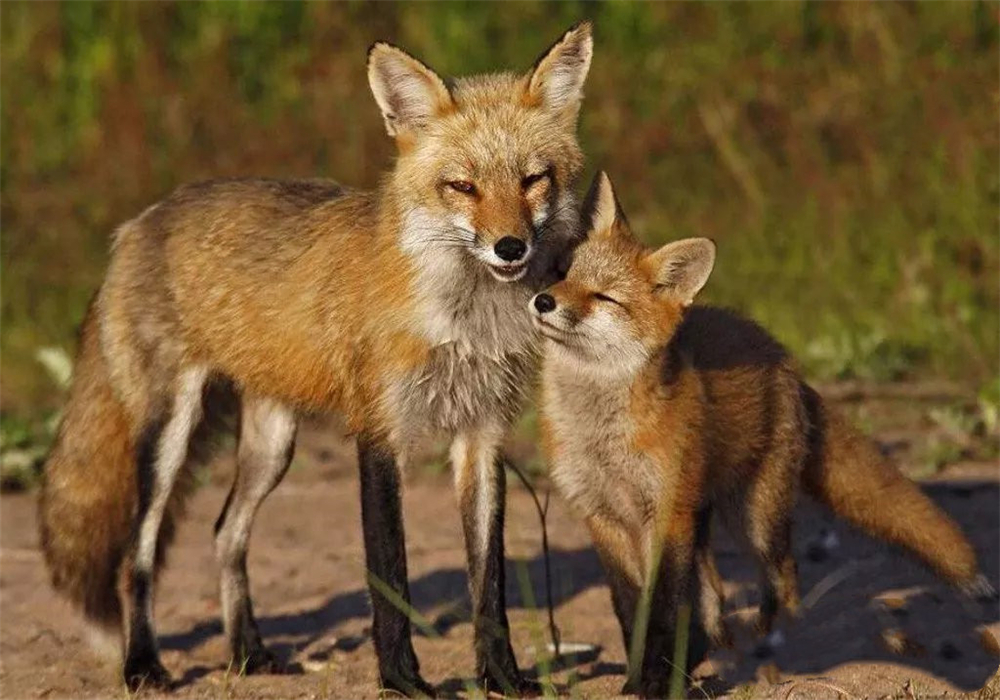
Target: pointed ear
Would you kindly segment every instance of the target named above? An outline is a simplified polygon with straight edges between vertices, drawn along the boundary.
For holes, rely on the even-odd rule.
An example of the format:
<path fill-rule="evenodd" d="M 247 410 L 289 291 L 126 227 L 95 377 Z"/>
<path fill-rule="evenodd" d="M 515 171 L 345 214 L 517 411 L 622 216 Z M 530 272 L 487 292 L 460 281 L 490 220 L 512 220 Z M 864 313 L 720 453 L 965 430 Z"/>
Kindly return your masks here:
<path fill-rule="evenodd" d="M 425 65 L 402 50 L 384 42 L 378 42 L 371 47 L 368 54 L 368 76 L 371 89 L 382 113 L 389 136 L 396 136 L 403 132 L 418 130 L 432 119 L 445 113 L 454 106 L 450 92 L 440 77 Z"/>
<path fill-rule="evenodd" d="M 658 290 L 676 297 L 686 306 L 693 303 L 694 298 L 706 283 L 714 266 L 716 250 L 715 242 L 707 238 L 692 238 L 676 241 L 668 244 L 647 256 L 646 261 L 652 268 Z"/>
<path fill-rule="evenodd" d="M 592 25 L 585 21 L 573 26 L 550 48 L 536 61 L 528 82 L 526 94 L 528 103 L 575 117 L 583 94 L 583 87 L 589 68 L 593 52 Z"/>
<path fill-rule="evenodd" d="M 627 224 L 624 213 L 618 201 L 611 182 L 605 171 L 599 171 L 595 176 L 582 206 L 583 219 L 586 223 L 585 232 L 588 237 L 603 237 L 612 235 L 616 230 L 616 224 Z"/>

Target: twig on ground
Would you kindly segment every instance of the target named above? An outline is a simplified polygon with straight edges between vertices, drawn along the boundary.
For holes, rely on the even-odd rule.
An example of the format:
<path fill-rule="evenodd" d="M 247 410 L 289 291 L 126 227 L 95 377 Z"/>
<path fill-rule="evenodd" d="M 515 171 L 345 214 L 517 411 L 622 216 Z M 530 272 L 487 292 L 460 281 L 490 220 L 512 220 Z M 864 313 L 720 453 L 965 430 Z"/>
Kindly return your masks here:
<path fill-rule="evenodd" d="M 536 491 L 520 468 L 509 458 L 503 457 L 504 464 L 515 473 L 532 498 L 540 520 L 545 578 L 545 588 L 549 627 L 552 640 L 554 656 L 559 658 L 560 652 L 560 634 L 555 622 L 552 589 L 552 580 L 550 560 L 550 554 L 547 531 L 547 515 L 550 499 L 550 493 L 546 490 L 544 504 L 539 499 Z"/>

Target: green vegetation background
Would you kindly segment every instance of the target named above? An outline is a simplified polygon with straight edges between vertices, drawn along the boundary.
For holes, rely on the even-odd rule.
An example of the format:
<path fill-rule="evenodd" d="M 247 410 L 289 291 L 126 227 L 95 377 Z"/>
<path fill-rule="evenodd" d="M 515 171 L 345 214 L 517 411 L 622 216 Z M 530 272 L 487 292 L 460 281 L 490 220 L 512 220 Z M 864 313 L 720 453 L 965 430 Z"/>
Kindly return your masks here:
<path fill-rule="evenodd" d="M 996 382 L 1000 334 L 998 311 L 998 157 L 998 5 L 994 3 L 495 3 L 65 3 L 3 2 L 0 6 L 0 133 L 2 312 L 0 403 L 6 421 L 29 419 L 57 408 L 62 397 L 36 357 L 42 347 L 73 348 L 76 326 L 101 279 L 112 229 L 185 181 L 238 175 L 329 176 L 353 185 L 371 186 L 391 163 L 393 151 L 365 82 L 365 52 L 374 39 L 389 39 L 448 75 L 530 66 L 536 55 L 575 20 L 594 19 L 597 46 L 581 122 L 589 174 L 599 166 L 611 171 L 636 230 L 651 243 L 705 234 L 719 243 L 719 261 L 705 300 L 737 307 L 761 321 L 797 354 L 812 377 L 884 380 L 917 376 L 957 380 L 973 393 Z"/>

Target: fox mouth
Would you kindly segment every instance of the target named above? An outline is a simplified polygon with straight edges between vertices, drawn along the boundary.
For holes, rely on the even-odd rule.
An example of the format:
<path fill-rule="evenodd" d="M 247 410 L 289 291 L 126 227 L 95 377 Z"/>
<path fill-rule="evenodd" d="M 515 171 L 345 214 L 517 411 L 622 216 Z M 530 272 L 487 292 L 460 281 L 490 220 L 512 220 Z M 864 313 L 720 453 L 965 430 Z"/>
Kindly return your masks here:
<path fill-rule="evenodd" d="M 565 330 L 545 321 L 540 317 L 534 314 L 533 319 L 535 327 L 546 339 L 560 345 L 569 346 L 572 337 L 580 334 Z"/>
<path fill-rule="evenodd" d="M 487 263 L 488 269 L 495 279 L 502 282 L 512 282 L 520 280 L 526 274 L 528 267 L 528 260 L 522 260 L 516 263 L 498 265 L 491 263 Z"/>

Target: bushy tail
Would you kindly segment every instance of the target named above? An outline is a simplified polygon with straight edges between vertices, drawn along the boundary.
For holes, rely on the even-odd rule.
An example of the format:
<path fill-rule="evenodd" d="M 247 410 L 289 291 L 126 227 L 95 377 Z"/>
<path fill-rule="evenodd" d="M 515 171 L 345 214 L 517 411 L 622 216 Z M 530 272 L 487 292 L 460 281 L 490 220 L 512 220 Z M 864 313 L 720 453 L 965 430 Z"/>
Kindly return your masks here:
<path fill-rule="evenodd" d="M 106 632 L 117 634 L 121 625 L 121 605 L 117 591 L 118 570 L 132 537 L 132 524 L 138 498 L 129 418 L 110 386 L 107 366 L 100 350 L 96 305 L 92 304 L 81 327 L 80 342 L 70 395 L 55 443 L 44 465 L 39 512 L 41 543 L 54 587 L 81 608 L 87 619 Z"/>
<path fill-rule="evenodd" d="M 803 475 L 804 490 L 856 527 L 877 538 L 905 549 L 946 581 L 972 594 L 991 594 L 991 586 L 979 572 L 975 553 L 972 546 L 955 522 L 932 502 L 923 492 L 880 453 L 876 445 L 854 428 L 842 417 L 827 407 L 812 389 L 805 388 L 805 397 L 813 424 L 812 453 Z"/>

